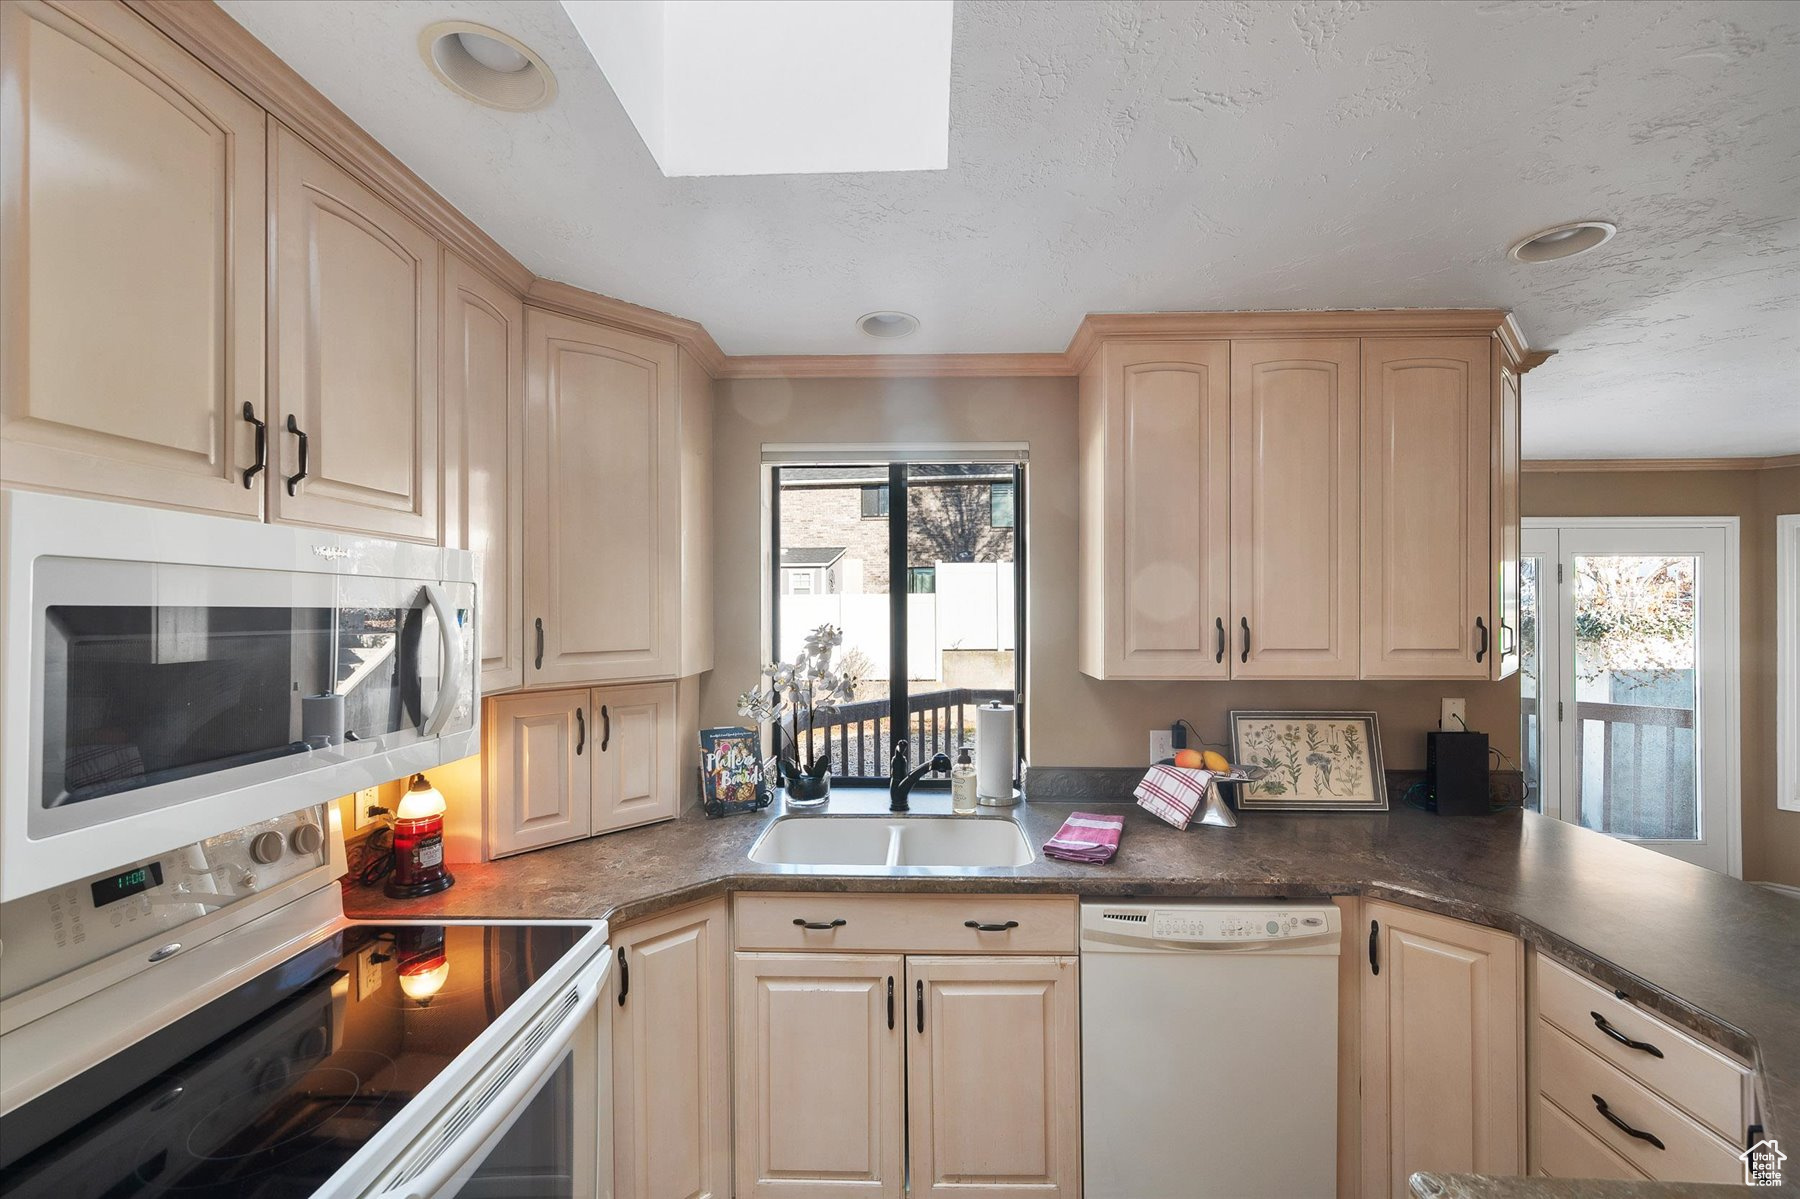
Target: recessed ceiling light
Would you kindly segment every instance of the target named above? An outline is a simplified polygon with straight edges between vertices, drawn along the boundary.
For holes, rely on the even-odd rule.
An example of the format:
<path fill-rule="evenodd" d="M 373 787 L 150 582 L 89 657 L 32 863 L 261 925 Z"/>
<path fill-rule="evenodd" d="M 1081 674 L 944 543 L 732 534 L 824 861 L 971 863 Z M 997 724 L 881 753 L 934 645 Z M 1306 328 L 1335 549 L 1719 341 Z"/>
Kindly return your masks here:
<path fill-rule="evenodd" d="M 889 340 L 904 338 L 916 332 L 919 326 L 918 318 L 906 313 L 892 310 L 881 310 L 866 314 L 858 319 L 857 326 L 864 334 L 871 337 Z"/>
<path fill-rule="evenodd" d="M 486 106 L 511 111 L 526 111 L 543 107 L 556 97 L 555 76 L 534 51 L 509 35 L 488 27 L 464 21 L 441 21 L 428 26 L 419 36 L 419 51 L 433 74 L 459 95 Z"/>
<path fill-rule="evenodd" d="M 1508 251 L 1508 256 L 1522 263 L 1538 263 L 1567 258 L 1596 248 L 1612 238 L 1618 228 L 1610 222 L 1589 220 L 1563 224 L 1530 235 L 1513 244 Z"/>

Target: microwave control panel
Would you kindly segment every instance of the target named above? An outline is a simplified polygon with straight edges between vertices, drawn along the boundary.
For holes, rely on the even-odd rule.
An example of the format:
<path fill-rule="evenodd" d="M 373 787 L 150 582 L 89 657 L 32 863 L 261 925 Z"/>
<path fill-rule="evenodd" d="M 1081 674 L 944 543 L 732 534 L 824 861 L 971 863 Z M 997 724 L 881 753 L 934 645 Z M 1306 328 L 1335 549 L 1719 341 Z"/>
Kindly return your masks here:
<path fill-rule="evenodd" d="M 0 905 L 0 997 L 9 997 L 141 943 L 148 955 L 160 947 L 148 942 L 175 943 L 181 927 L 239 903 L 327 863 L 331 851 L 327 808 L 317 807 L 268 819 L 114 870 Z"/>

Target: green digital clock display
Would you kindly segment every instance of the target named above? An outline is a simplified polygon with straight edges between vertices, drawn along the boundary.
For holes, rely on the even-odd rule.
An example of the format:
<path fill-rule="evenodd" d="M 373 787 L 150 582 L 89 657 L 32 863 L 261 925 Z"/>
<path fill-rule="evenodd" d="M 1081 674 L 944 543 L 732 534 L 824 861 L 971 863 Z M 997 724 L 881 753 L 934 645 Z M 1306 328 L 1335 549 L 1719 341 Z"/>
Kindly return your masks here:
<path fill-rule="evenodd" d="M 94 905 L 98 908 L 125 899 L 162 884 L 164 878 L 160 862 L 153 862 L 129 871 L 93 882 L 91 888 Z"/>

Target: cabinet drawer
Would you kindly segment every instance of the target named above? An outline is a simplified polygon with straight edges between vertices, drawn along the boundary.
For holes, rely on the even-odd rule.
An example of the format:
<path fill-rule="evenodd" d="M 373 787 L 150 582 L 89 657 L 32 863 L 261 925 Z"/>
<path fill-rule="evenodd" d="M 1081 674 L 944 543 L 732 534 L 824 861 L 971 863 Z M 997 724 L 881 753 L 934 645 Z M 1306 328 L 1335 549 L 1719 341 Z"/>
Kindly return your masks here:
<path fill-rule="evenodd" d="M 1640 1081 L 1733 1143 L 1745 1132 L 1744 1101 L 1747 1069 L 1695 1038 L 1540 954 L 1537 959 L 1536 992 L 1539 1015 L 1595 1054 Z M 1618 1035 L 1654 1048 L 1633 1048 L 1606 1034 L 1601 1021 Z"/>
<path fill-rule="evenodd" d="M 973 895 L 848 895 L 839 893 L 779 894 L 740 894 L 735 899 L 735 925 L 738 949 L 787 951 L 804 950 L 1003 954 L 1008 953 L 1064 954 L 1076 952 L 1077 904 L 1073 896 L 1016 897 Z M 989 931 L 967 927 L 969 921 L 1003 928 Z"/>
<path fill-rule="evenodd" d="M 1638 1181 L 1646 1177 L 1563 1110 L 1540 1094 L 1536 1099 L 1537 1115 L 1534 1146 L 1535 1172 L 1541 1175 L 1561 1179 L 1599 1178 Z"/>
<path fill-rule="evenodd" d="M 1638 1082 L 1595 1055 L 1555 1027 L 1540 1021 L 1538 1047 L 1538 1081 L 1541 1095 L 1569 1113 L 1598 1140 L 1648 1176 L 1657 1180 L 1731 1183 L 1741 1180 L 1742 1170 L 1735 1148 Z M 1632 1136 L 1608 1121 L 1598 1108 L 1597 1096 L 1616 1117 L 1636 1129 L 1658 1137 L 1664 1148 Z"/>

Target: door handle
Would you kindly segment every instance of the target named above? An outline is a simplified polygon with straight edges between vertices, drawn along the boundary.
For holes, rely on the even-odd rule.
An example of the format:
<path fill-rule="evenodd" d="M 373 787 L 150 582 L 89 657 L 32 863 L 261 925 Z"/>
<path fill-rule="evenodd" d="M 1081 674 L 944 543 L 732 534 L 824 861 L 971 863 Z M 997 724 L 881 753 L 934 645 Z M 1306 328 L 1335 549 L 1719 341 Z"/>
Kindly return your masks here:
<path fill-rule="evenodd" d="M 1226 634 L 1222 617 L 1215 617 L 1215 623 L 1217 642 L 1215 657 L 1215 663 L 1222 663 L 1226 652 Z"/>
<path fill-rule="evenodd" d="M 577 756 L 582 755 L 585 746 L 586 730 L 584 713 L 582 707 L 577 707 L 575 713 L 578 731 L 578 738 L 575 752 Z"/>
<path fill-rule="evenodd" d="M 1602 1014 L 1591 1010 L 1590 1014 L 1598 1030 L 1608 1037 L 1625 1047 L 1644 1052 L 1660 1059 L 1664 1057 L 1663 1052 L 1654 1045 L 1647 1042 L 1632 1039 L 1611 1025 Z"/>
<path fill-rule="evenodd" d="M 536 644 L 535 663 L 534 669 L 541 670 L 543 666 L 545 639 L 543 618 L 536 618 L 535 623 Z"/>
<path fill-rule="evenodd" d="M 847 920 L 840 918 L 834 919 L 828 922 L 814 921 L 809 921 L 802 918 L 795 918 L 793 922 L 794 926 L 813 931 L 828 931 L 847 925 Z"/>
<path fill-rule="evenodd" d="M 288 413 L 286 429 L 298 438 L 298 472 L 286 479 L 287 494 L 292 497 L 297 495 L 299 484 L 307 478 L 309 458 L 309 436 L 299 427 L 294 414 Z"/>
<path fill-rule="evenodd" d="M 1242 650 L 1240 662 L 1247 663 L 1251 645 L 1251 632 L 1247 617 L 1240 617 L 1242 637 Z"/>
<path fill-rule="evenodd" d="M 1476 619 L 1476 629 L 1480 636 L 1480 642 L 1476 657 L 1478 663 L 1483 661 L 1489 649 L 1490 641 L 1489 631 L 1483 618 L 1479 616 Z"/>
<path fill-rule="evenodd" d="M 895 1005 L 894 978 L 890 975 L 886 981 L 886 1009 L 887 1027 L 890 1032 L 895 1028 Z"/>
<path fill-rule="evenodd" d="M 923 981 L 919 979 L 916 983 L 916 1009 L 917 1031 L 922 1034 L 925 1029 L 925 1009 L 923 985 Z"/>
<path fill-rule="evenodd" d="M 1009 920 L 1003 923 L 984 923 L 974 920 L 964 921 L 964 927 L 983 932 L 1005 932 L 1019 926 L 1019 922 L 1015 920 Z"/>
<path fill-rule="evenodd" d="M 1599 1113 L 1610 1123 L 1630 1137 L 1646 1141 L 1659 1150 L 1666 1150 L 1666 1146 L 1660 1138 L 1649 1132 L 1635 1128 L 1611 1111 L 1606 1101 L 1596 1093 L 1591 1097 Z"/>
<path fill-rule="evenodd" d="M 254 427 L 255 435 L 255 460 L 252 466 L 243 471 L 244 488 L 250 489 L 256 476 L 265 469 L 267 462 L 267 429 L 266 422 L 258 418 L 251 402 L 245 400 L 242 410 L 243 419 Z"/>
<path fill-rule="evenodd" d="M 445 592 L 436 584 L 428 584 L 423 588 L 427 599 L 437 616 L 444 659 L 439 691 L 433 710 L 421 731 L 426 738 L 435 737 L 448 721 L 461 697 L 463 682 L 463 644 L 460 624 Z"/>
<path fill-rule="evenodd" d="M 1379 975 L 1380 971 L 1379 956 L 1379 921 L 1371 920 L 1368 948 L 1368 954 L 1372 975 Z"/>
<path fill-rule="evenodd" d="M 601 752 L 606 752 L 610 745 L 610 715 L 608 706 L 604 704 L 601 707 L 602 726 L 602 738 L 600 748 Z"/>
<path fill-rule="evenodd" d="M 617 1002 L 620 1007 L 624 1007 L 629 989 L 629 970 L 624 947 L 622 946 L 617 950 L 616 957 L 620 975 L 620 983 Z"/>

